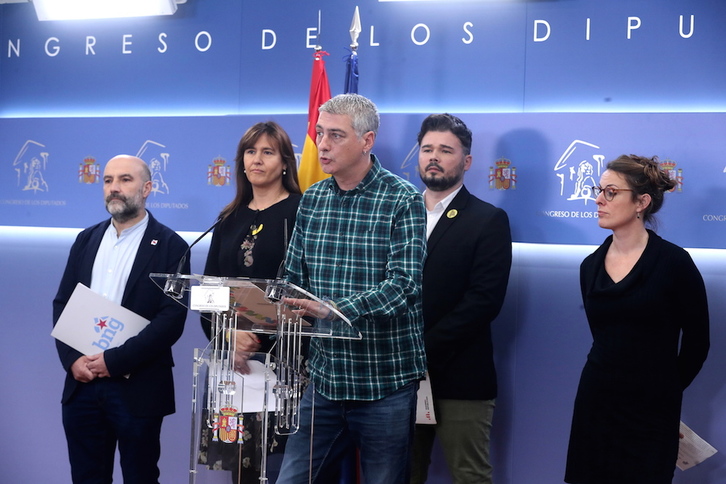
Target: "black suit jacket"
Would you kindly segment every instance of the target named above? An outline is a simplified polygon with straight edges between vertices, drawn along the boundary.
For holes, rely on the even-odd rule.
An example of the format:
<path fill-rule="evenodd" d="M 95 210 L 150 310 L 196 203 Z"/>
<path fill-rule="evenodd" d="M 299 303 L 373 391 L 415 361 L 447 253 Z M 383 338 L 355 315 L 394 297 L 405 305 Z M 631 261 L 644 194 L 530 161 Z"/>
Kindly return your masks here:
<path fill-rule="evenodd" d="M 186 307 L 167 296 L 149 277 L 150 273 L 175 273 L 179 262 L 188 247 L 187 243 L 173 231 L 160 223 L 149 212 L 149 220 L 129 276 L 121 305 L 149 320 L 150 324 L 137 335 L 119 347 L 105 350 L 104 358 L 111 377 L 122 381 L 126 400 L 133 414 L 140 416 L 161 416 L 173 413 L 175 409 L 172 367 L 174 366 L 171 348 L 182 334 L 186 317 Z M 104 233 L 110 223 L 110 219 L 80 232 L 72 247 L 58 292 L 53 302 L 53 325 L 57 321 L 78 282 L 90 287 L 93 264 Z M 83 384 L 74 379 L 70 370 L 71 366 L 82 354 L 64 343 L 55 341 L 62 365 L 67 373 L 62 400 L 63 404 L 71 403 L 76 388 Z M 189 263 L 188 259 L 181 272 L 189 274 Z M 127 380 L 123 375 L 130 375 Z"/>
<path fill-rule="evenodd" d="M 427 255 L 423 275 L 423 310 L 425 325 L 424 334 L 429 373 L 434 397 L 446 399 L 483 400 L 495 398 L 498 393 L 492 346 L 491 323 L 499 313 L 506 293 L 512 258 L 511 236 L 508 217 L 505 211 L 475 197 L 463 186 L 439 220 L 428 240 Z"/>

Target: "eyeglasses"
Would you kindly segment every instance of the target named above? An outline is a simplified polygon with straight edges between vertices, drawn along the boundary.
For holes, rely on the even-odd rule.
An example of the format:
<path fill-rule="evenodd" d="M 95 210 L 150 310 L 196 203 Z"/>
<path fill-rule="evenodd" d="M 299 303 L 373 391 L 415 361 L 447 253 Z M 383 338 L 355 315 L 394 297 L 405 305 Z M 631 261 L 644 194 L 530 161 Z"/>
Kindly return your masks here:
<path fill-rule="evenodd" d="M 622 191 L 634 191 L 633 189 L 617 188 L 609 186 L 604 188 L 599 186 L 592 186 L 591 188 L 593 193 L 595 197 L 599 196 L 602 192 L 606 201 L 612 201 L 617 194 Z"/>

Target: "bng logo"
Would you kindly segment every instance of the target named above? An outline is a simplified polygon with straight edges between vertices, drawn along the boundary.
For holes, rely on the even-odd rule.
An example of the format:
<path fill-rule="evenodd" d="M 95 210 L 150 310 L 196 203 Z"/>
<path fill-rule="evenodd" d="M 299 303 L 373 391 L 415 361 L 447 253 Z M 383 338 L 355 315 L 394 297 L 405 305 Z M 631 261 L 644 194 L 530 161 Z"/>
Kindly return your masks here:
<path fill-rule="evenodd" d="M 111 347 L 112 343 L 117 335 L 124 330 L 125 325 L 120 321 L 114 318 L 108 317 L 102 317 L 98 318 L 94 318 L 94 331 L 99 335 L 99 339 L 91 344 L 97 347 L 104 351 Z"/>

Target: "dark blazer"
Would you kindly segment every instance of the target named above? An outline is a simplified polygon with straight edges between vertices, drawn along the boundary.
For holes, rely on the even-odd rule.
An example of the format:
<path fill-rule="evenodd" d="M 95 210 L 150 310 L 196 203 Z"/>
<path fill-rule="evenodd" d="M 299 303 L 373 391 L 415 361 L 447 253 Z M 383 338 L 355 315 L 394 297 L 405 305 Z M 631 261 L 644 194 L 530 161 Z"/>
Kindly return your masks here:
<path fill-rule="evenodd" d="M 430 376 L 434 398 L 444 399 L 481 400 L 494 399 L 498 393 L 492 346 L 491 323 L 499 313 L 506 293 L 512 258 L 511 236 L 508 217 L 505 211 L 475 197 L 463 186 L 439 220 L 428 240 L 427 255 L 423 275 L 423 310 L 425 325 L 424 337 Z"/>
<path fill-rule="evenodd" d="M 160 223 L 149 213 L 148 225 L 139 247 L 122 299 L 122 306 L 150 320 L 150 324 L 136 336 L 119 347 L 105 350 L 104 358 L 111 377 L 123 382 L 128 405 L 133 414 L 140 416 L 161 416 L 173 413 L 175 409 L 172 367 L 174 366 L 171 348 L 182 334 L 186 317 L 186 307 L 167 296 L 149 277 L 150 273 L 175 273 L 179 262 L 189 245 L 173 231 Z M 110 223 L 110 219 L 80 232 L 72 247 L 58 292 L 53 302 L 53 325 L 57 321 L 78 282 L 90 287 L 93 264 L 104 233 Z M 76 388 L 83 384 L 74 379 L 70 370 L 72 364 L 83 354 L 63 343 L 55 341 L 62 365 L 67 373 L 62 400 L 63 405 L 71 402 Z M 190 273 L 188 258 L 181 273 Z M 127 380 L 123 375 L 130 375 Z"/>

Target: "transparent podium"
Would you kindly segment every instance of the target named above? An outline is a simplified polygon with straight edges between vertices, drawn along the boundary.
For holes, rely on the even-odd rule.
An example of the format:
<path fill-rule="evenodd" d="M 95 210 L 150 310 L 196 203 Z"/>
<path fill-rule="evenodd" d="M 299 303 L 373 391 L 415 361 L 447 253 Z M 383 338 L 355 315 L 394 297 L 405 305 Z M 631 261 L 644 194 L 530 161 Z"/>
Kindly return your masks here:
<path fill-rule="evenodd" d="M 239 484 L 245 482 L 246 468 L 259 469 L 259 477 L 255 482 L 268 482 L 268 453 L 289 435 L 297 432 L 299 421 L 299 403 L 307 383 L 305 367 L 305 348 L 309 337 L 361 339 L 361 335 L 335 307 L 300 288 L 283 280 L 271 280 L 157 273 L 149 275 L 164 292 L 208 319 L 211 327 L 211 338 L 207 347 L 195 349 L 194 359 L 190 464 L 190 484 Z M 249 335 L 244 333 L 255 333 L 268 341 L 268 351 L 250 353 L 238 349 L 238 342 Z M 318 317 L 300 316 L 302 305 Z"/>

